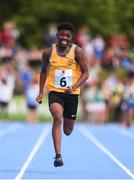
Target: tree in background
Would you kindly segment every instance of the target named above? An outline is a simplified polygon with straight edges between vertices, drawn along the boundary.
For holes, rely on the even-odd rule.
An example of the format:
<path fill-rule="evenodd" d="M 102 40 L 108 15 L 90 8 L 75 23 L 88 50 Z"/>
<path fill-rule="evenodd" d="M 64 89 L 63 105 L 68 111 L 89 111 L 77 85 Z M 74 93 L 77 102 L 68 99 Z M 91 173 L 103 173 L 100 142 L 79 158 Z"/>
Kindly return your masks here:
<path fill-rule="evenodd" d="M 59 0 L 51 0 L 47 1 L 41 0 L 29 0 L 31 1 L 23 0 L 13 0 L 12 2 L 8 0 L 7 1 L 1 0 L 1 4 L 0 9 L 1 10 L 0 17 L 0 22 L 1 26 L 5 21 L 15 19 L 16 22 L 20 30 L 21 34 L 21 41 L 24 45 L 29 46 L 34 44 L 43 45 L 43 36 L 45 31 L 46 33 L 49 23 L 54 22 L 58 23 L 62 21 L 68 21 L 74 24 L 78 28 L 84 25 L 86 25 L 90 27 L 92 31 L 92 35 L 101 34 L 106 38 L 113 32 L 118 34 L 123 33 L 127 34 L 130 39 L 132 39 L 134 35 L 133 27 L 134 15 L 133 17 L 134 7 L 134 1 L 118 0 L 119 1 L 113 0 L 108 1 L 106 0 L 69 0 L 65 1 Z"/>

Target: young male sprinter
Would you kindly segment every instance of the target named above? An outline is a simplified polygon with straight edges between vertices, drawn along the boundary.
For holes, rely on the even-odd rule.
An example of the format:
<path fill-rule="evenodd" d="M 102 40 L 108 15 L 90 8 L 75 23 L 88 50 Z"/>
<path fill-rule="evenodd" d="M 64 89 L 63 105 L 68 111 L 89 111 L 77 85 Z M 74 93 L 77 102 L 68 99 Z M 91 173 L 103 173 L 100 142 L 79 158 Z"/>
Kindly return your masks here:
<path fill-rule="evenodd" d="M 57 41 L 58 39 L 57 44 L 52 44 L 52 47 L 44 50 L 42 58 L 43 62 L 41 71 L 40 76 L 39 93 L 36 99 L 38 103 L 42 103 L 43 92 L 43 88 L 47 78 L 48 78 L 48 87 L 49 95 L 48 93 L 49 104 L 49 108 L 53 118 L 52 134 L 56 157 L 55 155 L 54 165 L 55 167 L 59 166 L 63 166 L 63 163 L 61 155 L 61 126 L 63 121 L 63 130 L 66 135 L 70 135 L 73 129 L 76 118 L 78 102 L 78 96 L 80 93 L 80 86 L 87 80 L 88 76 L 88 70 L 85 61 L 82 49 L 76 45 L 72 43 L 74 31 L 73 25 L 69 23 L 62 23 L 58 25 Z"/>

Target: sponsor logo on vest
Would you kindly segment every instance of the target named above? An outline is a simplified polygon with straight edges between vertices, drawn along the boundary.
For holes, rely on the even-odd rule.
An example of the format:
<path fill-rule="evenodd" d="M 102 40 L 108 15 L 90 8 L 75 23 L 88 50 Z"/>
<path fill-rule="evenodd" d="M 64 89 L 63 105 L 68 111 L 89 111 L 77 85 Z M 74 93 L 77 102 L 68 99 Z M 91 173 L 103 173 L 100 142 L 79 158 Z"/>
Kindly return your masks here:
<path fill-rule="evenodd" d="M 76 115 L 71 115 L 71 117 L 76 117 Z"/>

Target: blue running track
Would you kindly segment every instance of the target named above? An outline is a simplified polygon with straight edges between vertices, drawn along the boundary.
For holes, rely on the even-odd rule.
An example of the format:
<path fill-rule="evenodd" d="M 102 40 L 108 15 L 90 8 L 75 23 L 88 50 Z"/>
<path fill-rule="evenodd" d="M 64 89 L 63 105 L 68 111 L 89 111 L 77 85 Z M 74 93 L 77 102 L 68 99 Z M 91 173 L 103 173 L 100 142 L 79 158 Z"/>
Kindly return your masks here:
<path fill-rule="evenodd" d="M 92 126 L 88 124 L 83 124 L 77 123 L 71 136 L 65 136 L 63 133 L 62 140 L 62 155 L 64 163 L 63 167 L 53 167 L 54 155 L 54 151 L 52 138 L 51 133 L 51 123 L 43 123 L 32 125 L 33 124 L 15 122 L 11 123 L 7 122 L 8 123 L 1 122 L 0 125 L 0 179 L 13 179 L 17 180 L 24 179 L 108 179 L 134 179 L 134 128 L 133 126 L 127 129 L 122 128 L 119 124 L 107 124 L 99 126 Z"/>

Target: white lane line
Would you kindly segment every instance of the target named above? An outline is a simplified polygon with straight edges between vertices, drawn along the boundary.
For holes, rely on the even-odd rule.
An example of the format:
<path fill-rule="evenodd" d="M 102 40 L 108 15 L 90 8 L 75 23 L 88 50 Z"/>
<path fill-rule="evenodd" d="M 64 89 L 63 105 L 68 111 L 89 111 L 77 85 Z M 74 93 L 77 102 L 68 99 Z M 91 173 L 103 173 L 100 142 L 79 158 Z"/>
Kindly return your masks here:
<path fill-rule="evenodd" d="M 123 135 L 132 139 L 134 139 L 134 134 L 128 131 L 129 130 L 121 129 L 116 130 L 118 129 L 111 129 L 113 128 L 109 129 L 119 134 Z"/>
<path fill-rule="evenodd" d="M 45 127 L 43 130 L 36 143 L 28 157 L 26 161 L 22 167 L 20 171 L 16 177 L 15 176 L 15 180 L 20 180 L 23 176 L 27 168 L 35 155 L 38 150 L 42 144 L 44 140 L 45 140 L 48 135 L 50 131 L 50 127 L 46 126 Z"/>
<path fill-rule="evenodd" d="M 106 147 L 97 140 L 95 136 L 92 135 L 89 131 L 90 130 L 88 130 L 84 127 L 79 127 L 79 131 L 88 139 L 94 144 L 102 151 L 110 158 L 123 170 L 133 179 L 134 179 L 134 174 L 123 164 L 109 151 Z"/>
<path fill-rule="evenodd" d="M 14 131 L 20 127 L 20 125 L 16 124 L 11 124 L 13 125 L 9 125 L 9 126 L 5 128 L 0 130 L 0 136 L 2 136 L 6 134 Z"/>

